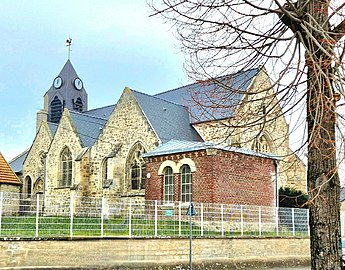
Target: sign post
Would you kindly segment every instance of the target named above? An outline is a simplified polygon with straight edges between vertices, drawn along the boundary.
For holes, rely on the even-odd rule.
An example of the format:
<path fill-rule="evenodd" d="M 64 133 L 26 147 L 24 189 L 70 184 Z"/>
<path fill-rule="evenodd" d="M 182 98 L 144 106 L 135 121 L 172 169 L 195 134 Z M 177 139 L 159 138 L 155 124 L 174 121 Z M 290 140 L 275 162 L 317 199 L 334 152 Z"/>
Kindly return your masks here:
<path fill-rule="evenodd" d="M 190 242 L 189 259 L 189 269 L 192 270 L 192 216 L 195 216 L 196 214 L 196 212 L 192 201 L 191 201 L 188 208 L 186 215 L 190 216 L 189 217 L 189 225 L 190 233 L 189 231 L 190 237 Z"/>

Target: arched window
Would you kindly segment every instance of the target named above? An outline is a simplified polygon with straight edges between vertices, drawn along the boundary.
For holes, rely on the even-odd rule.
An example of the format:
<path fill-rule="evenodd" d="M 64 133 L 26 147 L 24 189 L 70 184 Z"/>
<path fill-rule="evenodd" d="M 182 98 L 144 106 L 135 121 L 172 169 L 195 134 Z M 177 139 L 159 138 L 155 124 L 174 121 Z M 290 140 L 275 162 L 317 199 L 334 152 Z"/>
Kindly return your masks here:
<path fill-rule="evenodd" d="M 138 142 L 132 149 L 130 152 L 129 157 L 127 161 L 128 174 L 129 178 L 129 184 L 131 189 L 134 190 L 138 190 L 145 189 L 145 162 L 142 156 L 142 154 L 146 152 L 142 145 Z"/>
<path fill-rule="evenodd" d="M 257 152 L 261 152 L 266 153 L 271 152 L 270 149 L 270 147 L 268 139 L 263 135 L 262 135 L 256 139 L 255 140 L 253 144 L 252 149 L 253 150 Z"/>
<path fill-rule="evenodd" d="M 170 167 L 166 167 L 164 170 L 163 174 L 164 184 L 164 201 L 167 202 L 173 202 L 174 200 L 174 178 L 173 169 Z"/>
<path fill-rule="evenodd" d="M 61 164 L 60 169 L 61 176 L 60 181 L 60 186 L 63 187 L 68 187 L 72 185 L 72 156 L 70 151 L 67 147 L 62 151 L 61 155 L 60 164 Z"/>
<path fill-rule="evenodd" d="M 82 112 L 83 110 L 83 103 L 80 97 L 79 97 L 75 100 L 73 100 L 73 105 L 75 110 Z"/>
<path fill-rule="evenodd" d="M 183 165 L 181 168 L 181 201 L 184 202 L 190 202 L 192 198 L 192 176 L 191 169 L 189 165 Z"/>
<path fill-rule="evenodd" d="M 62 115 L 63 109 L 62 103 L 58 97 L 56 95 L 51 103 L 50 114 L 50 122 L 57 123 L 58 123 Z"/>
<path fill-rule="evenodd" d="M 105 158 L 102 163 L 101 171 L 102 183 L 102 187 L 104 188 L 108 188 L 113 184 L 113 180 L 109 178 L 112 177 L 109 174 L 109 167 L 108 162 L 109 164 L 109 158 Z"/>
<path fill-rule="evenodd" d="M 32 181 L 30 176 L 27 176 L 25 179 L 25 188 L 26 186 L 25 192 L 27 197 L 30 197 L 32 193 Z"/>

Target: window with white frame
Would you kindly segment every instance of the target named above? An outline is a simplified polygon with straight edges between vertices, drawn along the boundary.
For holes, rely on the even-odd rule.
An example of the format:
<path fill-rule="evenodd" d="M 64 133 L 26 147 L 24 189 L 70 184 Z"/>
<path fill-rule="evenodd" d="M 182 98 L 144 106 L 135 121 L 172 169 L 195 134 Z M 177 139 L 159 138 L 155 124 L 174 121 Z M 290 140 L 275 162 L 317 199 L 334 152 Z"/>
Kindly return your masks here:
<path fill-rule="evenodd" d="M 189 165 L 183 165 L 180 170 L 181 174 L 181 201 L 184 202 L 190 202 L 192 198 L 192 176 L 191 169 Z"/>
<path fill-rule="evenodd" d="M 164 202 L 168 203 L 169 202 L 173 202 L 174 200 L 174 178 L 173 169 L 169 166 L 165 168 L 163 173 L 164 183 Z"/>
<path fill-rule="evenodd" d="M 60 175 L 61 173 L 60 182 L 60 187 L 68 187 L 72 185 L 72 156 L 70 151 L 67 146 L 62 152 L 61 154 L 60 163 Z"/>

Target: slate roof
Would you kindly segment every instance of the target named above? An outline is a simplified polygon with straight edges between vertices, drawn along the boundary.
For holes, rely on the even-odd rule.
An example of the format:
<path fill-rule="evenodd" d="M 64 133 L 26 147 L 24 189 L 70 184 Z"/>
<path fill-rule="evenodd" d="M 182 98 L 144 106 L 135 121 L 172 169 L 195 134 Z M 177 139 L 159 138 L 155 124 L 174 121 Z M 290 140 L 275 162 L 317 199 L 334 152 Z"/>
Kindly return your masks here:
<path fill-rule="evenodd" d="M 189 107 L 191 119 L 191 123 L 195 123 L 216 120 L 225 119 L 233 116 L 233 114 L 237 106 L 244 96 L 253 79 L 259 72 L 260 68 L 256 68 L 240 72 L 233 74 L 220 77 L 213 80 L 199 82 L 185 86 L 161 93 L 156 94 L 155 96 L 169 101 Z"/>
<path fill-rule="evenodd" d="M 81 113 L 70 111 L 70 115 L 75 128 L 81 140 L 83 148 L 84 147 L 89 147 L 93 145 L 98 138 L 99 135 L 104 127 L 105 124 L 107 120 L 107 118 L 102 118 L 90 115 L 83 113 Z"/>
<path fill-rule="evenodd" d="M 30 149 L 27 149 L 16 157 L 12 159 L 9 163 L 10 166 L 15 173 L 20 173 L 22 171 L 23 165 L 24 162 L 28 154 L 29 150 Z"/>
<path fill-rule="evenodd" d="M 17 176 L 16 176 L 14 172 L 1 153 L 0 151 L 0 184 L 9 184 L 20 185 L 21 183 Z"/>
<path fill-rule="evenodd" d="M 202 141 L 198 134 L 195 130 L 190 124 L 188 111 L 186 107 L 164 100 L 160 98 L 141 93 L 132 89 L 132 92 L 137 100 L 139 105 L 159 138 L 162 142 L 166 142 L 172 139 L 176 139 L 192 141 Z"/>
<path fill-rule="evenodd" d="M 280 158 L 272 154 L 266 153 L 260 153 L 247 149 L 232 147 L 224 146 L 219 144 L 215 144 L 210 142 L 196 142 L 176 140 L 171 140 L 161 145 L 157 148 L 143 155 L 145 157 L 162 156 L 172 154 L 182 153 L 210 149 L 217 149 L 225 151 L 229 151 L 243 154 L 279 160 Z"/>
<path fill-rule="evenodd" d="M 48 126 L 53 136 L 54 136 L 57 130 L 58 126 L 58 124 L 56 123 L 48 122 Z"/>
<path fill-rule="evenodd" d="M 108 119 L 110 115 L 113 111 L 116 106 L 117 105 L 109 105 L 104 107 L 98 108 L 91 110 L 83 112 L 84 114 L 88 114 L 89 115 L 103 118 Z"/>

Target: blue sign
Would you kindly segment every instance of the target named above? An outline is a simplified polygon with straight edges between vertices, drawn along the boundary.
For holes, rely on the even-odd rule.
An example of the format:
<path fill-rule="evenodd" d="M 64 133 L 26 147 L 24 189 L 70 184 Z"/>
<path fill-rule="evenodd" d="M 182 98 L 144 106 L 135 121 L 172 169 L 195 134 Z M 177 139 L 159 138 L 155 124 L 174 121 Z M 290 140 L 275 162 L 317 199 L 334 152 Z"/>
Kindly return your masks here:
<path fill-rule="evenodd" d="M 165 215 L 168 216 L 173 216 L 173 210 L 169 209 L 171 210 L 166 210 Z"/>
<path fill-rule="evenodd" d="M 191 202 L 188 208 L 186 215 L 191 216 L 195 216 L 196 214 L 195 207 L 194 209 L 194 204 Z"/>

